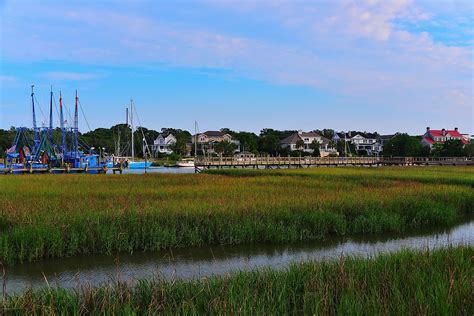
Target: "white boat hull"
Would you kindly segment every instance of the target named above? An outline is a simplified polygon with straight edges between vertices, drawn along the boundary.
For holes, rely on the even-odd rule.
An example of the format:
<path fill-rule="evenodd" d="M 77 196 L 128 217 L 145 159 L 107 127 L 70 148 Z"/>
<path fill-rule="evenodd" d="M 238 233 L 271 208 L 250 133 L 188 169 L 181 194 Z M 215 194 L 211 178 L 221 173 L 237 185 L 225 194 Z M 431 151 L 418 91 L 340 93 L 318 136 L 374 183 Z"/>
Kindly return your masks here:
<path fill-rule="evenodd" d="M 176 161 L 176 166 L 179 167 L 195 167 L 194 161 L 178 161 L 177 163 Z"/>

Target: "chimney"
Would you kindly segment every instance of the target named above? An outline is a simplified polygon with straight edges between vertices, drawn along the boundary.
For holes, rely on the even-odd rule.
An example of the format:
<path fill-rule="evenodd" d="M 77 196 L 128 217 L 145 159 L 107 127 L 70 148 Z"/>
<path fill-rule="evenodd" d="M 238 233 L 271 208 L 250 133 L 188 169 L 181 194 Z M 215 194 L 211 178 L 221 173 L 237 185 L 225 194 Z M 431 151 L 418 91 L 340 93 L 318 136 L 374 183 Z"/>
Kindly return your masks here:
<path fill-rule="evenodd" d="M 301 134 L 304 132 L 302 130 L 298 130 L 298 134 L 302 135 Z"/>
<path fill-rule="evenodd" d="M 444 127 L 442 130 L 442 135 L 445 136 L 446 135 L 446 131 Z"/>
<path fill-rule="evenodd" d="M 455 127 L 454 129 L 457 133 L 458 131 L 458 127 Z"/>
<path fill-rule="evenodd" d="M 429 132 L 430 131 L 430 127 L 426 127 L 426 131 Z"/>

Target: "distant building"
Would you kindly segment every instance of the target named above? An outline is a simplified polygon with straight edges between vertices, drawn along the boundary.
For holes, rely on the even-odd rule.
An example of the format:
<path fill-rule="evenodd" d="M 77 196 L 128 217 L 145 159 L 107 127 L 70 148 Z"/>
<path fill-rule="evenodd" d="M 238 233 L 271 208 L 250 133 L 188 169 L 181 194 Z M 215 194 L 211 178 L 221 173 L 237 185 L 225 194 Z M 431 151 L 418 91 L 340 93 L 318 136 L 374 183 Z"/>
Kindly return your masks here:
<path fill-rule="evenodd" d="M 327 156 L 331 154 L 337 154 L 337 150 L 330 147 L 330 140 L 314 132 L 305 132 L 299 131 L 280 141 L 281 148 L 290 150 L 291 151 L 296 151 L 301 150 L 308 153 L 313 153 L 314 151 L 311 147 L 313 142 L 317 142 L 319 144 L 319 148 L 321 157 Z M 302 148 L 298 147 L 299 143 L 302 143 Z"/>
<path fill-rule="evenodd" d="M 235 152 L 240 152 L 240 141 L 236 140 L 229 134 L 219 131 L 205 131 L 207 132 L 197 134 L 192 136 L 192 144 L 194 145 L 197 139 L 198 150 L 202 150 L 209 153 L 215 153 L 214 148 L 216 144 L 226 141 L 235 144 L 236 148 Z"/>
<path fill-rule="evenodd" d="M 461 134 L 464 139 L 468 142 L 472 141 L 473 139 L 474 141 L 474 135 L 466 134 Z"/>
<path fill-rule="evenodd" d="M 153 148 L 153 152 L 155 155 L 160 154 L 170 154 L 174 152 L 171 148 L 171 147 L 176 144 L 177 139 L 176 138 L 173 134 L 167 132 L 163 132 L 158 135 L 158 136 L 154 141 Z"/>
<path fill-rule="evenodd" d="M 333 140 L 337 142 L 343 140 L 350 142 L 354 144 L 357 152 L 365 152 L 369 155 L 379 155 L 383 150 L 383 142 L 385 142 L 389 139 L 393 137 L 393 135 L 386 135 L 382 136 L 376 133 L 371 133 L 355 131 L 351 131 L 347 133 L 342 132 L 334 134 Z"/>
<path fill-rule="evenodd" d="M 442 144 L 449 140 L 461 140 L 464 144 L 468 144 L 469 140 L 459 132 L 457 127 L 452 130 L 440 129 L 442 130 L 433 130 L 427 127 L 425 133 L 422 138 L 422 144 L 431 148 L 436 144 Z"/>

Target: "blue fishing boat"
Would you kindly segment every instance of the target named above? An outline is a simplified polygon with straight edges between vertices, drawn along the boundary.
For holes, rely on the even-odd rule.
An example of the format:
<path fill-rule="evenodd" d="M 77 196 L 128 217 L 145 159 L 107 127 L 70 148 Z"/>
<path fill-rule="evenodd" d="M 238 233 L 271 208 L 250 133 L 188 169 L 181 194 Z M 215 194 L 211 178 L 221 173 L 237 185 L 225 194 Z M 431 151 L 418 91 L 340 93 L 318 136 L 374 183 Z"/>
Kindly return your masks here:
<path fill-rule="evenodd" d="M 49 126 L 45 127 L 38 127 L 36 121 L 35 97 L 34 86 L 31 86 L 31 97 L 33 128 L 20 127 L 16 129 L 16 135 L 11 147 L 6 152 L 6 156 L 0 168 L 5 173 L 38 173 L 42 172 L 59 173 L 65 172 L 70 173 L 105 173 L 107 169 L 108 160 L 95 153 L 92 148 L 79 139 L 78 116 L 79 98 L 76 90 L 75 98 L 74 115 L 74 121 L 72 126 L 66 126 L 67 122 L 64 118 L 64 109 L 61 91 L 59 94 L 59 108 L 61 139 L 57 143 L 53 136 L 53 103 L 54 97 L 52 89 L 50 93 L 49 116 Z"/>

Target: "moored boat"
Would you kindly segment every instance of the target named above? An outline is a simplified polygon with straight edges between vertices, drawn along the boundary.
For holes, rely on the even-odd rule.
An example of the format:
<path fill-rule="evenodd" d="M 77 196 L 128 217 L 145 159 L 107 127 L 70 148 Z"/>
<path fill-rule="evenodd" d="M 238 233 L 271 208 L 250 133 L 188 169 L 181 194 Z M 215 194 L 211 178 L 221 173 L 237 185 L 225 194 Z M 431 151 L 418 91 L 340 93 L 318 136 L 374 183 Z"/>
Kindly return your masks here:
<path fill-rule="evenodd" d="M 195 167 L 194 159 L 192 158 L 188 158 L 190 159 L 182 159 L 176 162 L 176 167 Z"/>
<path fill-rule="evenodd" d="M 38 127 L 36 122 L 35 101 L 37 102 L 32 85 L 31 98 L 32 106 L 33 128 L 20 127 L 16 129 L 16 135 L 11 147 L 7 149 L 4 163 L 0 164 L 0 168 L 3 173 L 12 173 L 16 174 L 27 173 L 41 173 L 45 172 L 56 173 L 70 172 L 93 173 L 105 173 L 107 169 L 107 159 L 93 152 L 94 147 L 89 146 L 79 139 L 80 138 L 78 127 L 79 99 L 76 91 L 74 110 L 74 121 L 72 126 L 66 127 L 67 122 L 64 118 L 63 106 L 61 93 L 59 94 L 60 130 L 61 134 L 60 141 L 56 140 L 53 136 L 54 129 L 53 124 L 53 102 L 54 98 L 52 88 L 50 93 L 49 112 L 49 126 Z"/>

